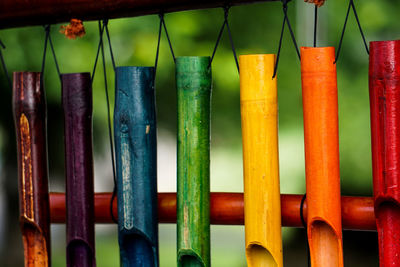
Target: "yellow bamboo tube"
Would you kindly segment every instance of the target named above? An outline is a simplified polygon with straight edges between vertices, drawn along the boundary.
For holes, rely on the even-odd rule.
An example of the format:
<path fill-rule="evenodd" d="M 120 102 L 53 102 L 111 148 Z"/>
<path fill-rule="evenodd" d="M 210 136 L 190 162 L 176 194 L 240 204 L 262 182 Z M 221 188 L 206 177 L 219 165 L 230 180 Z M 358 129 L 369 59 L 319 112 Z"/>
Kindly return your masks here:
<path fill-rule="evenodd" d="M 278 127 L 277 82 L 276 78 L 272 79 L 274 70 L 275 54 L 251 55 L 240 56 L 240 91 L 243 149 L 244 179 L 245 232 L 246 255 L 248 267 L 279 267 L 283 266 L 281 227 L 280 187 L 279 178 L 278 139 Z"/>

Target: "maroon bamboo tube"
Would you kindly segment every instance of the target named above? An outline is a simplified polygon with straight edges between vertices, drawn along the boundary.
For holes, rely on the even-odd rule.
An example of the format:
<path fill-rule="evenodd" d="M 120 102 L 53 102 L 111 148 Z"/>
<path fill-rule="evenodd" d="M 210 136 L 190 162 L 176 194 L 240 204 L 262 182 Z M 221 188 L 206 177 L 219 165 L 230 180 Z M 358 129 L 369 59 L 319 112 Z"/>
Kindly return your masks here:
<path fill-rule="evenodd" d="M 62 105 L 64 110 L 65 152 L 66 185 L 67 221 L 67 266 L 91 267 L 96 265 L 95 260 L 94 221 L 94 192 L 93 169 L 92 128 L 92 91 L 90 73 L 61 74 L 62 82 Z"/>
<path fill-rule="evenodd" d="M 374 214 L 373 199 L 370 197 L 348 197 L 344 196 L 341 200 L 343 228 L 349 230 L 362 230 L 367 231 L 376 229 Z M 211 208 L 210 206 L 211 223 L 217 225 L 243 225 L 244 221 L 243 193 L 211 193 Z M 282 225 L 288 227 L 302 227 L 300 216 L 300 205 L 303 195 L 293 195 L 281 194 L 281 203 Z M 158 210 L 160 223 L 176 223 L 176 193 L 158 193 Z M 95 193 L 95 219 L 96 223 L 113 223 L 109 211 L 111 193 Z M 50 193 L 51 213 L 51 223 L 65 223 L 65 197 L 63 193 Z M 303 212 L 305 220 L 307 215 L 307 204 L 305 201 Z M 117 204 L 115 200 L 112 207 L 115 215 L 117 214 Z"/>
<path fill-rule="evenodd" d="M 48 182 L 47 148 L 46 131 L 46 110 L 45 93 L 41 83 L 41 73 L 37 72 L 14 72 L 13 95 L 13 107 L 17 141 L 19 194 L 20 214 L 20 225 L 23 237 L 25 262 L 25 266 L 51 266 L 50 255 L 50 226 L 49 205 Z"/>

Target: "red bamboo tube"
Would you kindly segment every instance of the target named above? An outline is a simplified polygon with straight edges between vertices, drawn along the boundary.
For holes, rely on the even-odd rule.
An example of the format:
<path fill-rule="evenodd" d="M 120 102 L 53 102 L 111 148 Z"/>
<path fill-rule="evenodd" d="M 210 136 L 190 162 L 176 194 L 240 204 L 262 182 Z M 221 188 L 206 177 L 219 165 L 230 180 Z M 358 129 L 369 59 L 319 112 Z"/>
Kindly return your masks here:
<path fill-rule="evenodd" d="M 380 266 L 389 267 L 400 266 L 400 179 L 400 163 L 399 159 L 400 151 L 400 47 L 400 41 L 381 41 L 379 42 L 371 42 L 369 77 L 371 117 L 371 128 L 373 168 L 374 197 L 375 201 L 375 211 L 378 233 Z"/>
<path fill-rule="evenodd" d="M 337 83 L 335 57 L 335 51 L 334 47 L 317 48 L 301 47 L 301 67 L 303 102 L 305 148 L 306 182 L 307 201 L 309 208 L 307 215 L 307 228 L 312 266 L 336 267 L 343 266 L 342 236 L 340 195 L 339 151 L 338 128 L 338 110 Z"/>
<path fill-rule="evenodd" d="M 243 193 L 211 193 L 210 198 L 210 206 L 211 223 L 217 225 L 243 225 L 244 221 L 244 214 Z M 370 197 L 348 197 L 344 196 L 341 200 L 343 229 L 352 230 L 376 230 L 374 214 L 373 199 Z M 302 227 L 300 216 L 300 206 L 302 195 L 291 195 L 281 194 L 281 203 L 282 225 L 288 227 Z M 158 210 L 160 223 L 176 223 L 176 193 L 158 193 Z M 111 193 L 95 193 L 95 219 L 96 223 L 112 223 L 109 207 L 111 198 Z M 64 193 L 50 193 L 51 213 L 51 223 L 65 223 L 65 197 Z M 115 217 L 117 214 L 117 201 L 113 202 L 113 210 Z M 307 217 L 307 202 L 305 202 L 303 212 L 305 220 Z"/>

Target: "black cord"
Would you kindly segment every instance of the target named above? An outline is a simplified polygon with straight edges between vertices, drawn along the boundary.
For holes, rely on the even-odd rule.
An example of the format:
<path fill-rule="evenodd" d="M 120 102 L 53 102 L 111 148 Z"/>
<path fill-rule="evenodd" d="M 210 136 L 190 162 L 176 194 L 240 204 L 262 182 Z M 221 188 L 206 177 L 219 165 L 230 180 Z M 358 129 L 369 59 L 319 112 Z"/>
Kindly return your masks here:
<path fill-rule="evenodd" d="M 110 54 L 111 58 L 114 71 L 115 71 L 116 67 L 116 65 L 113 52 L 111 42 L 111 40 L 108 28 L 108 20 L 103 20 L 103 25 L 105 25 L 106 36 L 107 36 L 109 47 Z"/>
<path fill-rule="evenodd" d="M 314 41 L 313 46 L 316 47 L 317 45 L 317 32 L 318 16 L 318 7 L 319 6 L 315 5 L 314 14 Z"/>
<path fill-rule="evenodd" d="M 169 36 L 166 25 L 164 17 L 164 13 L 161 13 L 159 16 L 165 32 L 167 39 L 170 49 L 174 62 L 175 63 L 176 63 L 176 59 L 172 45 L 172 43 Z"/>
<path fill-rule="evenodd" d="M 285 26 L 286 22 L 288 25 L 288 26 L 292 40 L 292 41 L 294 45 L 299 59 L 300 59 L 300 53 L 298 47 L 293 30 L 292 29 L 287 13 L 288 11 L 288 7 L 287 5 L 290 0 L 282 0 L 284 17 L 280 36 L 278 49 L 276 61 L 275 63 L 273 77 L 271 78 L 275 78 L 276 76 L 280 58 L 282 44 Z"/>
<path fill-rule="evenodd" d="M 108 130 L 110 147 L 111 153 L 112 168 L 113 176 L 114 187 L 113 192 L 110 203 L 110 214 L 112 219 L 114 223 L 118 223 L 118 220 L 114 217 L 113 210 L 113 202 L 115 198 L 117 190 L 116 183 L 117 185 L 115 169 L 114 148 L 112 137 L 111 116 L 109 96 L 106 66 L 103 37 L 99 39 L 101 39 L 100 47 L 102 59 L 102 63 L 104 78 L 105 91 L 107 107 Z M 104 20 L 102 26 L 99 20 L 99 34 L 102 35 L 105 28 L 107 33 L 107 28 L 108 20 Z M 109 40 L 109 45 L 111 57 L 113 59 L 112 49 L 110 39 Z M 115 61 L 113 65 L 115 71 Z"/>
<path fill-rule="evenodd" d="M 50 26 L 48 25 L 43 27 L 46 29 L 45 30 L 45 35 L 44 48 L 42 60 L 41 73 L 40 80 L 42 85 L 43 85 L 44 75 L 45 66 L 47 51 L 47 45 L 49 37 L 50 31 Z"/>
<path fill-rule="evenodd" d="M 310 254 L 308 238 L 307 229 L 307 225 L 305 221 L 303 213 L 304 207 L 304 203 L 306 199 L 306 195 L 305 193 L 301 201 L 300 206 L 300 215 L 301 221 L 305 230 L 306 236 L 306 247 L 307 259 L 308 265 L 309 267 L 311 266 L 310 259 Z"/>
<path fill-rule="evenodd" d="M 341 36 L 338 47 L 336 56 L 334 64 L 335 63 L 336 64 L 339 58 L 339 57 L 341 50 L 345 32 L 347 25 L 348 20 L 350 12 L 351 7 L 352 8 L 358 25 L 363 41 L 367 54 L 369 54 L 369 50 L 361 25 L 353 0 L 350 0 L 345 19 L 344 25 L 342 31 Z"/>
<path fill-rule="evenodd" d="M 61 82 L 61 74 L 58 62 L 56 56 L 55 50 L 52 42 L 51 35 L 50 33 L 49 35 L 49 42 L 51 49 L 52 53 L 55 63 L 57 72 L 60 79 Z"/>
<path fill-rule="evenodd" d="M 363 32 L 356 9 L 355 5 L 353 0 L 350 1 L 350 2 L 352 6 L 357 23 L 363 40 L 364 44 L 366 50 L 368 55 L 369 55 L 369 49 L 367 44 L 366 39 Z"/>
<path fill-rule="evenodd" d="M 99 42 L 95 59 L 95 61 L 91 77 L 91 83 L 93 84 L 95 74 L 98 60 L 101 48 L 103 41 L 103 34 L 105 27 L 104 23 L 103 25 L 99 30 L 99 36 L 100 34 Z M 100 26 L 100 22 L 99 20 L 99 24 Z"/>
<path fill-rule="evenodd" d="M 60 83 L 62 82 L 61 78 L 61 74 L 58 62 L 53 44 L 50 31 L 51 29 L 51 25 L 46 25 L 44 26 L 45 34 L 45 39 L 43 56 L 42 60 L 41 73 L 41 82 L 43 82 L 44 76 L 45 65 L 47 53 L 47 46 L 49 42 L 50 46 L 50 47 L 52 54 L 56 67 L 57 72 L 59 77 Z"/>
<path fill-rule="evenodd" d="M 11 90 L 12 88 L 12 82 L 10 77 L 8 71 L 4 58 L 2 52 L 3 49 L 6 49 L 6 47 L 2 41 L 0 39 L 0 59 L 4 73 L 6 77 L 8 84 Z"/>
<path fill-rule="evenodd" d="M 161 18 L 161 13 L 160 15 L 160 20 L 158 33 L 158 37 L 156 53 L 154 68 L 154 79 L 155 81 L 156 74 L 158 63 L 160 47 L 160 43 L 161 39 L 163 20 Z"/>
<path fill-rule="evenodd" d="M 228 5 L 227 4 L 224 8 L 224 20 L 218 35 L 216 43 L 214 47 L 212 55 L 210 60 L 209 67 L 211 67 L 212 62 L 214 58 L 221 39 L 222 39 L 222 35 L 225 28 L 226 25 L 226 27 L 228 32 L 231 48 L 235 61 L 238 72 L 240 72 L 238 58 L 237 60 L 237 55 L 233 40 L 232 34 L 231 31 L 229 24 L 229 19 L 228 21 L 230 6 Z"/>

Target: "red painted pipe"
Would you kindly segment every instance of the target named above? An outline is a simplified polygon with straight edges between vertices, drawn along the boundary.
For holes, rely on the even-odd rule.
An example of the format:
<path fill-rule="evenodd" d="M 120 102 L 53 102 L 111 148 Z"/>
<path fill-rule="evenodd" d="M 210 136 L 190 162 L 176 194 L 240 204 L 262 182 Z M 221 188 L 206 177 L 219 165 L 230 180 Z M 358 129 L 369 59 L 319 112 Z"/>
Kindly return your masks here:
<path fill-rule="evenodd" d="M 376 228 L 374 213 L 373 200 L 371 197 L 342 197 L 342 223 L 344 229 L 353 230 L 375 230 Z M 243 225 L 244 221 L 243 193 L 211 193 L 211 223 L 219 225 Z M 281 194 L 282 225 L 288 227 L 302 227 L 300 216 L 300 206 L 302 195 L 289 195 Z M 158 211 L 160 223 L 176 223 L 176 193 L 158 193 Z M 109 209 L 111 193 L 95 193 L 95 219 L 96 223 L 112 223 Z M 51 213 L 51 223 L 65 223 L 65 195 L 62 193 L 50 193 Z M 303 212 L 305 220 L 307 215 L 307 204 L 305 201 Z M 117 215 L 117 204 L 115 200 L 113 208 L 115 216 Z"/>
<path fill-rule="evenodd" d="M 400 266 L 400 162 L 399 158 L 400 154 L 400 40 L 396 41 L 387 41 L 371 42 L 370 47 L 371 47 L 369 72 L 370 108 L 371 106 L 371 129 L 372 147 L 375 212 L 377 225 L 379 244 L 380 266 L 389 267 Z"/>

